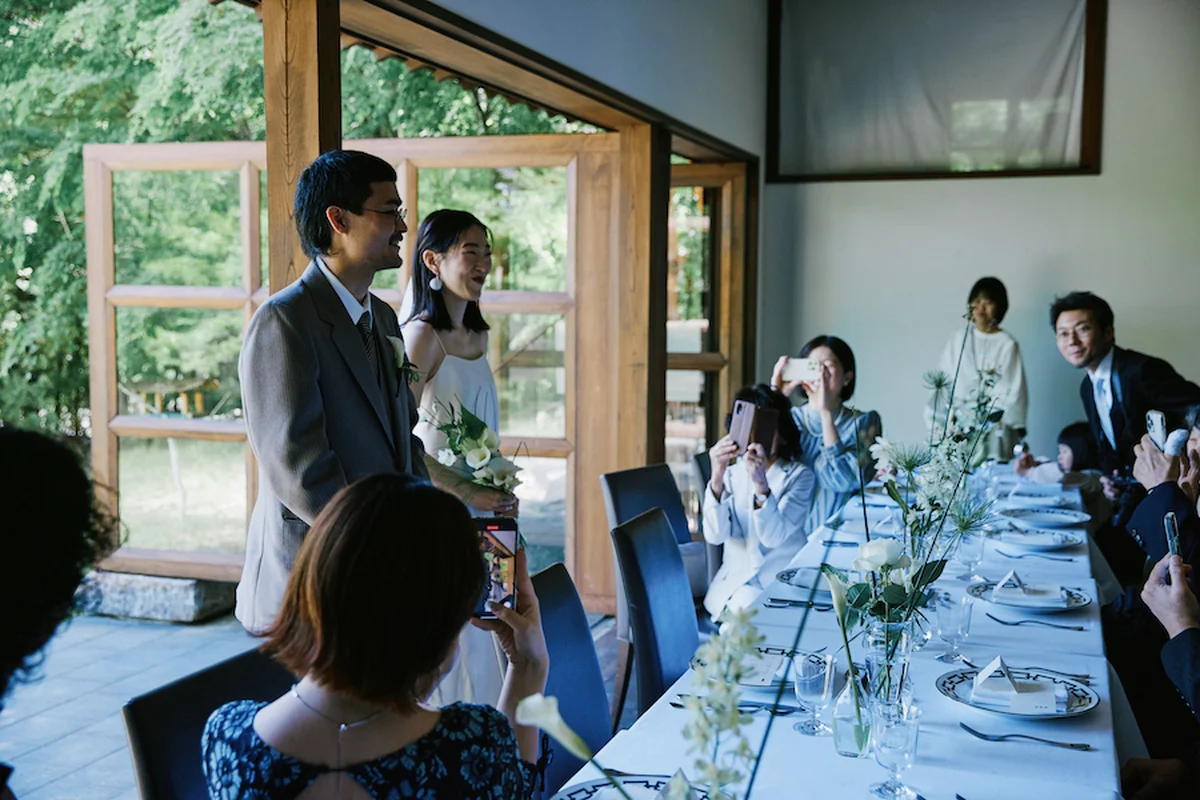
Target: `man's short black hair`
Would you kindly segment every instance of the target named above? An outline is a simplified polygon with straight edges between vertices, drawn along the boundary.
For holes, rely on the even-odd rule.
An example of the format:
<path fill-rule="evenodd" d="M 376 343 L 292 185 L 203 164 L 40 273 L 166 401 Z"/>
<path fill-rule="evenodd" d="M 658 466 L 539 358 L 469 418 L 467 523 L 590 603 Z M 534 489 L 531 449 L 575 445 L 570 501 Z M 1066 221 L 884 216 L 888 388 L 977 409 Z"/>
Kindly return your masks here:
<path fill-rule="evenodd" d="M 1052 329 L 1056 329 L 1057 318 L 1066 311 L 1088 310 L 1092 312 L 1095 322 L 1102 332 L 1112 328 L 1114 324 L 1114 315 L 1112 309 L 1106 301 L 1091 292 L 1085 291 L 1076 291 L 1055 299 L 1050 309 L 1050 322 Z"/>
<path fill-rule="evenodd" d="M 379 182 L 395 182 L 397 178 L 395 170 L 388 162 L 366 152 L 347 150 L 331 150 L 322 154 L 305 169 L 297 184 L 294 206 L 294 215 L 303 250 L 309 258 L 315 258 L 318 254 L 327 253 L 332 243 L 332 230 L 326 216 L 326 209 L 334 205 L 356 214 L 363 212 L 363 204 L 371 193 L 371 184 Z"/>
<path fill-rule="evenodd" d="M 1006 288 L 1000 280 L 994 277 L 985 277 L 978 280 L 971 289 L 968 300 L 969 304 L 973 304 L 979 296 L 986 296 L 995 306 L 995 323 L 998 324 L 1003 321 L 1009 307 L 1009 303 Z"/>

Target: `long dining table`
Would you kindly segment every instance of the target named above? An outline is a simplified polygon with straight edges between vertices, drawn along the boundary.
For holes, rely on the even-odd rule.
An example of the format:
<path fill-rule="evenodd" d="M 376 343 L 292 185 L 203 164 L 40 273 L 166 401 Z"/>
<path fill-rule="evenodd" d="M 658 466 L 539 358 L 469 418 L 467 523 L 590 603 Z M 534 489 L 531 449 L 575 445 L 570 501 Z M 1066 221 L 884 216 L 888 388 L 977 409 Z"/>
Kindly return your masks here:
<path fill-rule="evenodd" d="M 1119 767 L 1124 759 L 1146 755 L 1126 698 L 1106 659 L 1100 621 L 1101 596 L 1109 594 L 1111 577 L 1083 526 L 1060 528 L 1081 538 L 1077 546 L 1022 558 L 1005 557 L 1030 552 L 1007 545 L 999 534 L 988 537 L 977 573 L 995 582 L 1015 569 L 1023 581 L 1068 586 L 1092 599 L 1084 608 L 1051 614 L 1035 613 L 978 599 L 974 603 L 970 631 L 959 651 L 979 668 L 1001 655 L 1007 664 L 1089 675 L 1100 704 L 1082 715 L 1045 720 L 1029 720 L 978 708 L 943 695 L 937 688 L 938 677 L 965 666 L 935 660 L 946 648 L 937 636 L 911 655 L 910 668 L 914 702 L 922 709 L 916 757 L 902 779 L 924 799 L 967 800 L 1068 797 L 1079 800 L 1120 798 Z M 806 736 L 792 730 L 796 716 L 774 716 L 765 711 L 753 714 L 744 730 L 756 752 L 770 723 L 751 798 L 860 797 L 888 775 L 872 757 L 857 759 L 837 755 L 831 737 Z M 705 692 L 689 670 L 630 729 L 619 732 L 596 756 L 603 768 L 633 774 L 670 775 L 680 768 L 692 774 L 695 756 L 681 732 L 690 713 L 672 705 L 680 694 Z M 823 603 L 807 609 L 778 602 L 807 600 L 811 591 L 775 579 L 755 602 L 753 621 L 764 638 L 763 648 L 836 651 L 842 671 L 846 661 L 836 617 Z M 790 566 L 800 569 L 824 563 L 847 569 L 857 554 L 855 544 L 865 540 L 861 501 L 857 497 L 831 522 L 813 532 Z M 993 742 L 979 740 L 960 728 L 960 722 L 987 734 L 1021 733 L 1064 742 L 1088 743 L 1086 752 L 1020 740 Z M 965 569 L 952 560 L 934 588 L 954 598 L 961 597 L 970 584 L 955 577 Z M 742 687 L 743 700 L 771 703 L 776 691 Z M 1058 507 L 1082 508 L 1077 489 L 1059 489 Z M 602 777 L 588 765 L 567 783 L 568 787 Z M 1039 620 L 1082 630 L 1028 624 L 1006 625 L 991 618 L 1009 621 Z M 781 702 L 798 704 L 789 684 Z M 1002 495 L 997 509 L 1021 504 Z M 594 796 L 566 789 L 563 798 Z M 852 641 L 851 648 L 857 664 L 863 655 Z M 874 494 L 869 502 L 887 503 Z M 737 790 L 744 799 L 745 781 Z"/>

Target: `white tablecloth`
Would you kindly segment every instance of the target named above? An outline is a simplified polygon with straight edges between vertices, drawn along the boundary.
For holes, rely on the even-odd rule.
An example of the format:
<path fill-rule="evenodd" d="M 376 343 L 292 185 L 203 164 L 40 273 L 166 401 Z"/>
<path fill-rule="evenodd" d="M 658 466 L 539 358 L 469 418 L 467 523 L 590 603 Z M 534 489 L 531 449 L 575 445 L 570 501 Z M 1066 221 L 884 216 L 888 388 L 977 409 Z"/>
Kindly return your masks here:
<path fill-rule="evenodd" d="M 1105 658 L 1099 618 L 1100 594 L 1087 545 L 1053 553 L 1073 558 L 1069 563 L 1032 558 L 1009 560 L 995 553 L 996 547 L 1016 553 L 1019 549 L 989 540 L 978 573 L 995 581 L 1015 567 L 1023 579 L 1079 588 L 1094 601 L 1082 610 L 1049 614 L 1036 614 L 977 601 L 970 635 L 960 650 L 979 666 L 1000 654 L 1013 666 L 1029 665 L 1090 674 L 1101 704 L 1093 711 L 1071 719 L 1028 721 L 969 707 L 941 695 L 934 684 L 939 676 L 957 667 L 934 660 L 946 648 L 937 638 L 913 655 L 911 665 L 915 700 L 923 711 L 916 763 L 905 773 L 905 782 L 928 800 L 960 796 L 969 800 L 1025 798 L 1118 798 L 1120 759 L 1145 754 L 1136 730 L 1119 755 L 1114 733 L 1110 669 Z M 805 737 L 791 730 L 795 717 L 781 716 L 774 722 L 753 792 L 753 797 L 858 797 L 886 775 L 872 758 L 856 760 L 837 756 L 830 737 Z M 686 674 L 630 729 L 617 737 L 597 755 L 604 767 L 634 773 L 671 774 L 678 768 L 692 769 L 692 757 L 681 734 L 688 713 L 668 704 L 679 693 L 697 691 L 691 674 Z M 755 623 L 770 646 L 791 647 L 804 608 L 766 609 L 770 598 L 803 599 L 807 592 L 774 581 L 757 601 Z M 816 566 L 824 560 L 836 566 L 848 566 L 855 556 L 855 547 L 826 547 L 825 539 L 856 540 L 862 536 L 849 526 L 839 530 L 819 529 L 793 561 L 793 566 Z M 834 653 L 842 644 L 833 612 L 809 612 L 800 643 L 801 648 L 827 647 Z M 974 738 L 958 727 L 961 721 L 985 733 L 1025 733 L 1058 740 L 1089 743 L 1095 750 L 1082 752 L 1027 742 L 988 743 Z M 1007 627 L 985 617 L 988 612 L 1005 620 L 1035 619 L 1084 626 L 1082 633 L 1032 626 Z M 952 561 L 936 588 L 960 595 L 968 584 L 953 579 L 963 568 Z M 757 750 L 768 722 L 766 713 L 758 713 L 748 729 L 751 744 Z M 1123 692 L 1116 686 L 1117 717 L 1126 725 L 1131 719 Z M 770 700 L 773 694 L 744 688 L 745 700 Z M 599 777 L 595 770 L 588 766 L 569 783 Z M 783 701 L 796 702 L 789 690 Z M 1078 500 L 1073 490 L 1063 498 Z"/>

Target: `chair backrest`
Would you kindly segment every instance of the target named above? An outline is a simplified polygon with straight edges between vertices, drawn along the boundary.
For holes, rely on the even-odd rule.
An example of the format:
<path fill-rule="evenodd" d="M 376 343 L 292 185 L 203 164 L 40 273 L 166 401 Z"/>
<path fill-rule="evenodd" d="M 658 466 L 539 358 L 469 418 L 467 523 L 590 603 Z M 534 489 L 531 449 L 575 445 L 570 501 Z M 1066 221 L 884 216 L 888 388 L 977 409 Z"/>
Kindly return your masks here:
<path fill-rule="evenodd" d="M 200 744 L 204 726 L 211 713 L 226 702 L 247 699 L 261 701 L 274 700 L 286 692 L 297 679 L 271 658 L 255 649 L 223 661 L 128 701 L 122 710 L 140 797 L 144 800 L 207 800 L 209 795 L 201 767 Z"/>
<path fill-rule="evenodd" d="M 624 583 L 633 635 L 639 716 L 644 713 L 689 667 L 690 661 L 699 645 L 698 627 L 686 570 L 665 513 L 656 507 L 614 528 L 611 533 Z"/>
<path fill-rule="evenodd" d="M 611 739 L 612 729 L 605 686 L 589 624 L 572 580 L 563 564 L 556 563 L 535 574 L 532 579 L 541 609 L 541 618 L 550 658 L 550 667 L 545 694 L 558 698 L 560 714 L 569 727 L 577 733 L 595 754 Z M 553 761 L 546 770 L 546 797 L 555 794 L 584 764 L 561 747 L 556 747 Z"/>
<path fill-rule="evenodd" d="M 712 471 L 710 454 L 707 450 L 693 455 L 693 468 L 696 473 L 700 488 L 698 513 L 702 530 L 703 524 L 703 509 L 704 497 L 711 479 Z M 713 581 L 723 561 L 723 545 L 706 544 L 707 558 L 707 569 L 709 584 Z"/>
<path fill-rule="evenodd" d="M 707 450 L 693 455 L 693 464 L 698 476 L 699 484 L 702 488 L 707 486 L 711 479 L 712 471 L 710 454 Z"/>
<path fill-rule="evenodd" d="M 669 466 L 664 463 L 603 474 L 601 479 L 610 530 L 653 508 L 661 508 L 666 516 L 676 543 L 686 543 L 692 540 L 681 495 Z"/>

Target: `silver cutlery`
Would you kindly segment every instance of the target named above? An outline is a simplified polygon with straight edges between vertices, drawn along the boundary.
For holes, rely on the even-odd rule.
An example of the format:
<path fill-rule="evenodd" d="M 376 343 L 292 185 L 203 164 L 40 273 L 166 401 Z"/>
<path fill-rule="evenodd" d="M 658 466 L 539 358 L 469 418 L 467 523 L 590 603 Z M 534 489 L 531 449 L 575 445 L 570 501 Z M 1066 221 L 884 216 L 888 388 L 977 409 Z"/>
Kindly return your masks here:
<path fill-rule="evenodd" d="M 1012 666 L 1009 668 L 1016 671 L 1037 672 L 1047 673 L 1064 677 L 1069 678 L 1085 685 L 1089 685 L 1092 678 L 1091 674 L 1081 673 L 1075 673 L 1052 669 L 1039 666 Z M 961 661 L 969 667 L 977 670 L 982 668 L 972 662 L 968 659 L 964 657 Z"/>
<path fill-rule="evenodd" d="M 1062 624 L 1046 622 L 1041 620 L 1026 619 L 1015 621 L 1001 619 L 992 615 L 991 613 L 986 613 L 986 616 L 996 622 L 1008 626 L 1017 626 L 1027 624 L 1034 625 L 1038 625 L 1065 630 L 1082 631 L 1086 630 L 1083 626 Z"/>
<path fill-rule="evenodd" d="M 1016 739 L 1028 740 L 1068 749 L 1083 751 L 1089 751 L 1093 749 L 1088 743 L 1073 743 L 1057 741 L 1019 733 L 1011 734 L 986 734 L 973 729 L 964 723 L 960 722 L 960 727 L 970 734 L 981 740 L 992 742 L 1001 742 Z"/>
<path fill-rule="evenodd" d="M 782 598 L 769 598 L 764 604 L 766 608 L 778 609 L 785 608 L 810 608 L 814 611 L 820 612 L 832 610 L 832 604 L 819 604 L 811 601 L 797 600 Z"/>
<path fill-rule="evenodd" d="M 822 545 L 833 547 L 858 547 L 860 543 L 856 542 L 828 539 L 820 541 Z"/>
<path fill-rule="evenodd" d="M 1012 554 L 998 548 L 994 551 L 999 555 L 1012 559 L 1033 558 L 1039 558 L 1052 561 L 1071 562 L 1075 560 L 1073 557 L 1059 556 L 1053 556 L 1040 553 L 1034 553 Z"/>
<path fill-rule="evenodd" d="M 752 702 L 742 702 L 737 705 L 739 713 L 752 714 L 762 711 L 766 711 L 776 716 L 786 716 L 802 710 L 799 706 L 785 705 L 774 706 L 770 703 Z M 669 700 L 670 707 L 680 709 L 685 709 L 686 705 L 678 700 Z M 687 695 L 679 695 L 680 699 Z"/>

